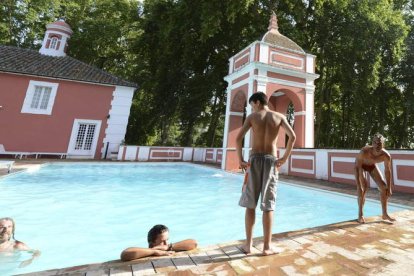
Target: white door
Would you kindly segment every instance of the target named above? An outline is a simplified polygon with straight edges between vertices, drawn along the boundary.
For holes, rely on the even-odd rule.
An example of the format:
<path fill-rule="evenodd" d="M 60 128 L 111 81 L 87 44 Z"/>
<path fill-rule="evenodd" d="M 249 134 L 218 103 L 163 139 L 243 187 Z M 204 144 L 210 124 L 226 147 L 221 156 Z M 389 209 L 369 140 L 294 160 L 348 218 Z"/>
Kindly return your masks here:
<path fill-rule="evenodd" d="M 97 141 L 98 139 L 101 121 L 89 120 L 83 120 L 75 119 L 73 127 L 68 151 L 70 155 L 94 157 L 95 154 Z"/>

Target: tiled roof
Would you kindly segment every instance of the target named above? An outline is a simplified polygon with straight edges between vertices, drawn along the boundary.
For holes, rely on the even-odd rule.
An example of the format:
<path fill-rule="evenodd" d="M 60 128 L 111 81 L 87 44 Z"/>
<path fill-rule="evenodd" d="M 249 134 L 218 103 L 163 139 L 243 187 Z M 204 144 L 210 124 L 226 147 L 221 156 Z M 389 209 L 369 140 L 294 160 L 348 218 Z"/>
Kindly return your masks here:
<path fill-rule="evenodd" d="M 293 41 L 285 36 L 279 33 L 269 32 L 267 32 L 264 36 L 262 40 L 264 42 L 266 42 L 272 45 L 281 47 L 287 49 L 293 50 L 301 53 L 305 53 L 304 50 Z"/>
<path fill-rule="evenodd" d="M 68 56 L 64 57 L 54 57 L 40 54 L 38 51 L 9 46 L 4 46 L 0 45 L 0 72 L 8 72 L 46 77 L 87 82 L 101 84 L 105 84 L 132 87 L 138 87 L 137 84 L 124 80 L 95 67 Z"/>

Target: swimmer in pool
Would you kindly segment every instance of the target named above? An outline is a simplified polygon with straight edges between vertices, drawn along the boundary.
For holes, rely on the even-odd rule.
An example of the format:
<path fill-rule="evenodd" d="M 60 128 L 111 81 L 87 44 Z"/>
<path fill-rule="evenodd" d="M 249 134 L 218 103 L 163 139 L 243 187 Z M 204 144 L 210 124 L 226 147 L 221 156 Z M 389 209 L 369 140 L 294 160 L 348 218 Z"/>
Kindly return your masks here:
<path fill-rule="evenodd" d="M 391 173 L 391 156 L 384 148 L 384 144 L 385 138 L 380 134 L 378 133 L 373 136 L 372 145 L 363 147 L 357 156 L 355 162 L 355 175 L 357 187 L 359 212 L 358 219 L 358 223 L 366 223 L 363 214 L 363 209 L 365 201 L 365 197 L 368 187 L 367 180 L 364 175 L 364 171 L 368 173 L 376 183 L 380 192 L 380 196 L 382 208 L 382 219 L 390 221 L 395 221 L 395 219 L 389 216 L 387 212 L 387 203 L 388 199 L 392 194 L 392 189 L 393 183 Z M 385 181 L 376 163 L 380 163 L 384 161 L 385 169 Z"/>
<path fill-rule="evenodd" d="M 30 264 L 36 257 L 40 256 L 40 250 L 34 250 L 29 247 L 24 243 L 19 241 L 14 238 L 15 230 L 15 224 L 13 218 L 4 217 L 6 218 L 0 218 L 0 252 L 5 252 L 26 251 L 33 254 L 30 259 L 23 261 L 20 265 L 20 267 L 24 267 Z"/>
<path fill-rule="evenodd" d="M 189 239 L 174 243 L 169 243 L 169 230 L 166 226 L 162 225 L 154 225 L 150 230 L 147 237 L 149 248 L 130 247 L 124 250 L 121 254 L 121 261 L 128 261 L 145 257 L 152 256 L 160 256 L 171 255 L 177 251 L 185 251 L 194 249 L 197 247 L 197 243 L 194 239 Z"/>

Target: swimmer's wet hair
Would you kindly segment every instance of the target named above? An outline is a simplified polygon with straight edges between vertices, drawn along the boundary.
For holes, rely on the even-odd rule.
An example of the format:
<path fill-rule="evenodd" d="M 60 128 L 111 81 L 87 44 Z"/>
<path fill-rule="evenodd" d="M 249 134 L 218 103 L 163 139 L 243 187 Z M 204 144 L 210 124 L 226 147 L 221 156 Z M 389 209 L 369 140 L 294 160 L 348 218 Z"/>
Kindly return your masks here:
<path fill-rule="evenodd" d="M 149 231 L 147 236 L 147 240 L 150 248 L 152 248 L 155 241 L 159 234 L 161 234 L 167 231 L 169 231 L 168 227 L 164 225 L 154 225 Z"/>
<path fill-rule="evenodd" d="M 15 232 L 15 223 L 13 219 L 9 217 L 3 217 L 5 218 L 0 218 L 0 221 L 4 220 L 7 221 L 11 221 L 12 223 L 12 228 L 13 228 L 12 232 L 12 236 L 13 240 L 15 240 L 15 236 L 14 238 Z"/>

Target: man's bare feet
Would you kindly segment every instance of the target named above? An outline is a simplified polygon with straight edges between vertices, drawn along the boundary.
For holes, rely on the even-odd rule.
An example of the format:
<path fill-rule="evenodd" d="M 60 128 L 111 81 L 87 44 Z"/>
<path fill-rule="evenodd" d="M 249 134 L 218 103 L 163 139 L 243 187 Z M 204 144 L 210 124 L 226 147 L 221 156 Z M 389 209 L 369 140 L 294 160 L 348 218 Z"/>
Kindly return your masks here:
<path fill-rule="evenodd" d="M 270 249 L 264 249 L 262 254 L 264 255 L 262 256 L 275 255 L 273 254 L 277 254 L 280 252 L 278 252 L 274 249 L 272 248 L 268 248 Z"/>
<path fill-rule="evenodd" d="M 382 219 L 385 220 L 386 220 L 393 222 L 397 220 L 391 217 L 387 214 L 384 215 L 382 215 Z"/>
<path fill-rule="evenodd" d="M 362 224 L 365 223 L 365 220 L 363 216 L 362 216 L 358 218 L 357 221 Z"/>
<path fill-rule="evenodd" d="M 252 249 L 253 248 L 249 245 L 245 244 L 241 246 L 240 247 L 241 251 L 246 254 L 250 254 Z"/>

